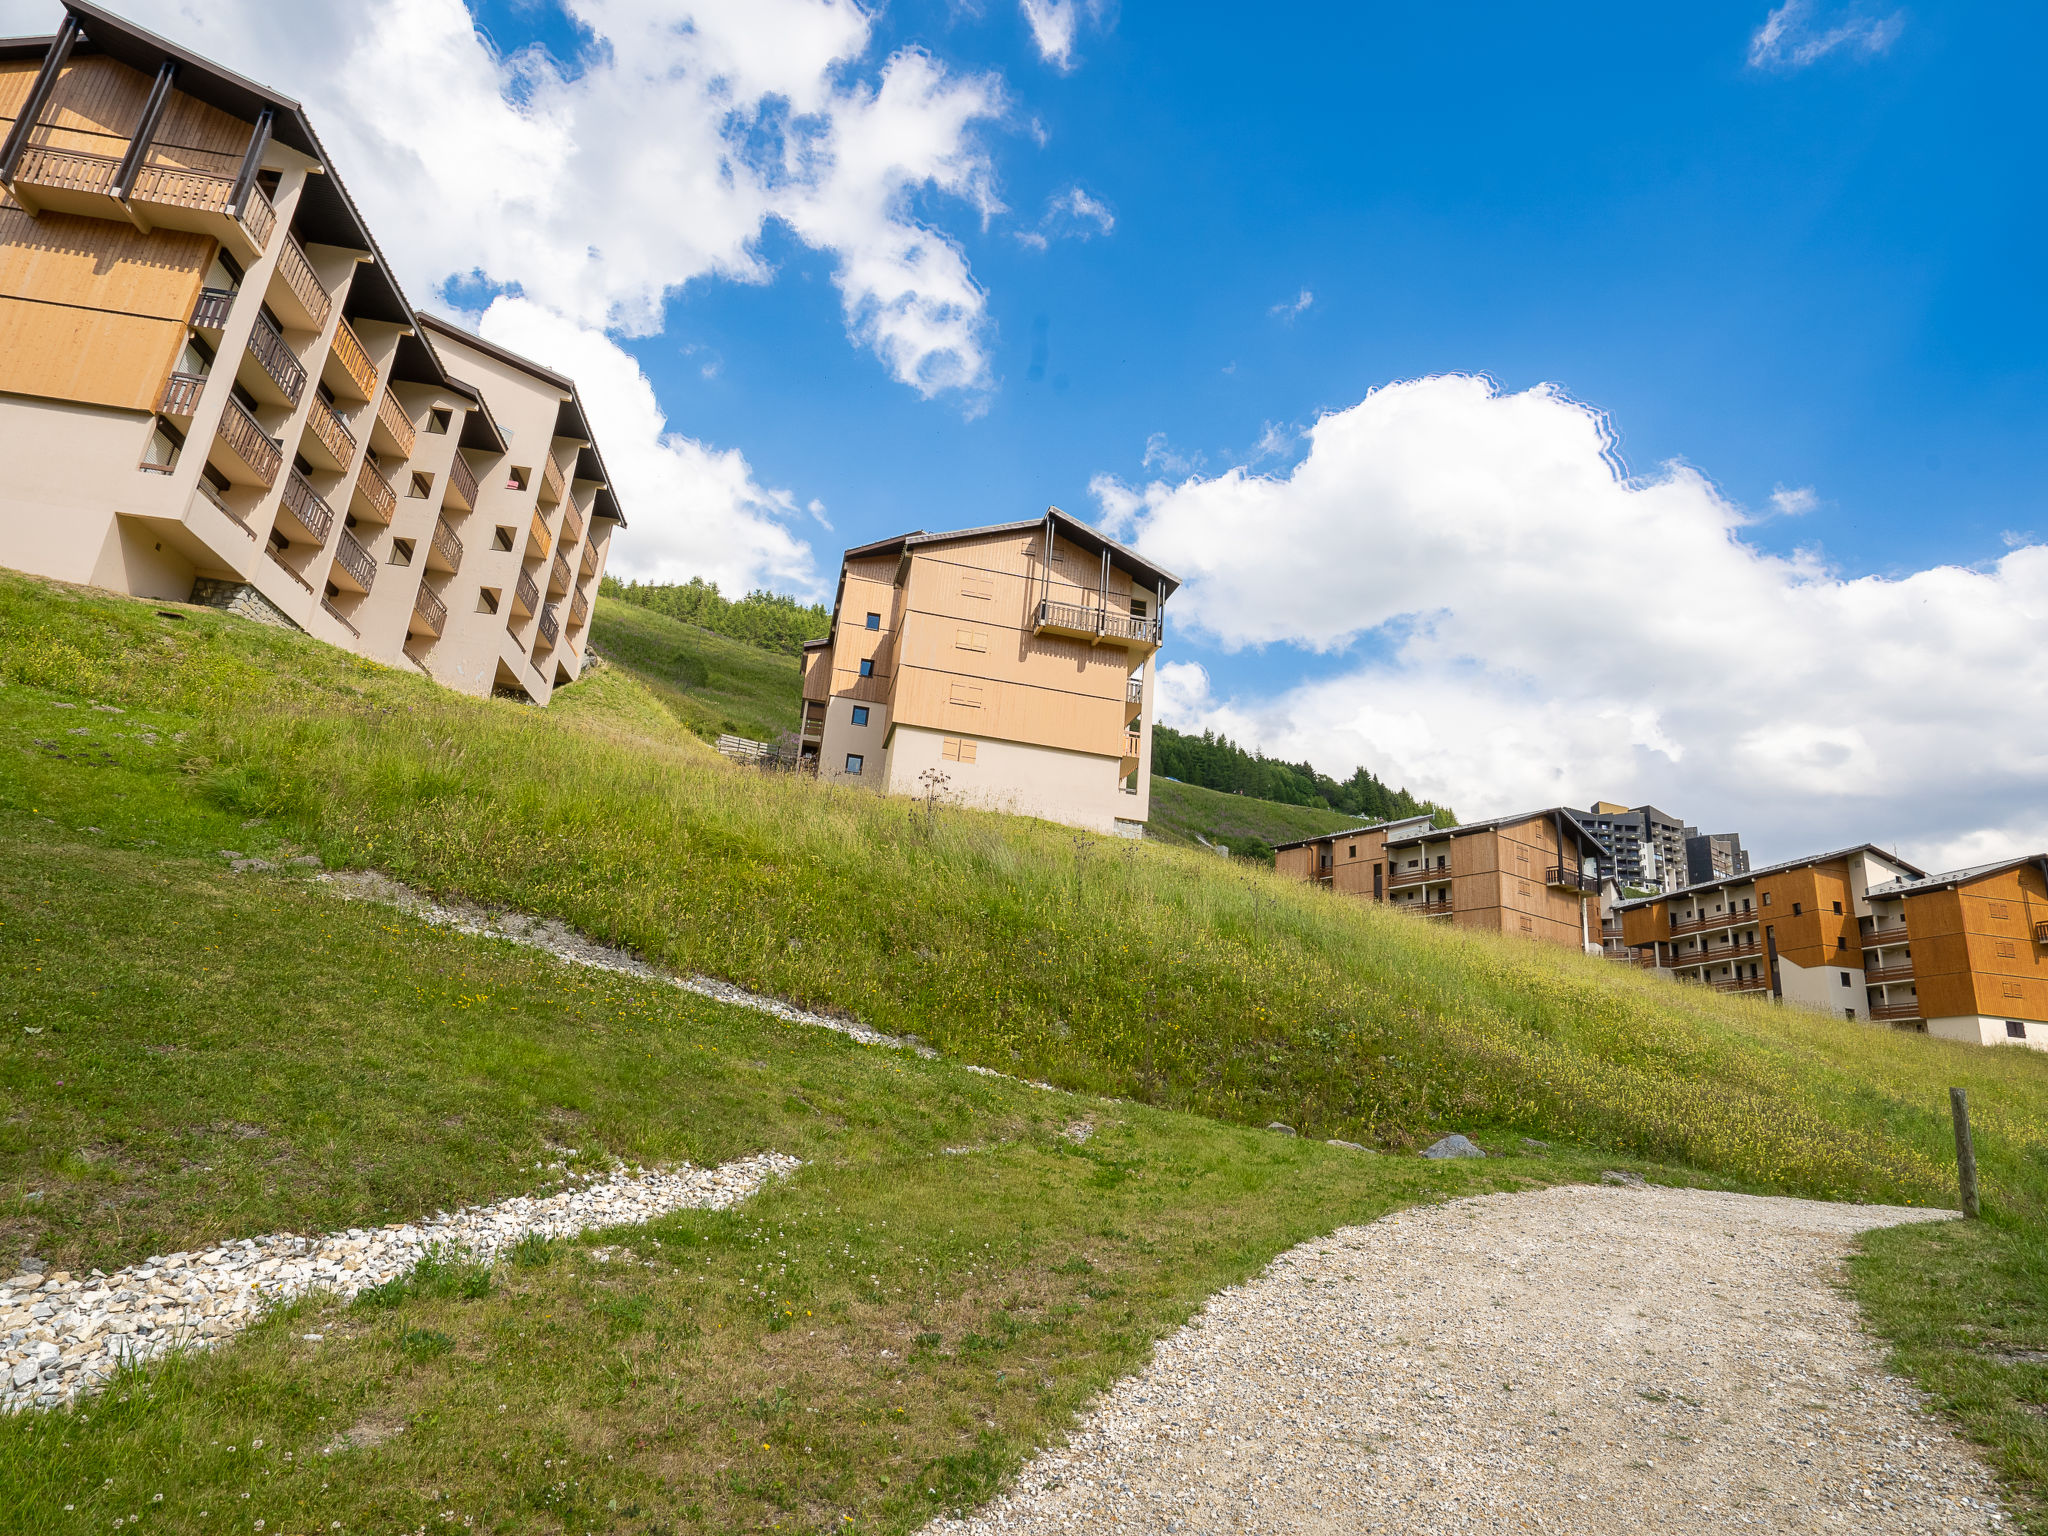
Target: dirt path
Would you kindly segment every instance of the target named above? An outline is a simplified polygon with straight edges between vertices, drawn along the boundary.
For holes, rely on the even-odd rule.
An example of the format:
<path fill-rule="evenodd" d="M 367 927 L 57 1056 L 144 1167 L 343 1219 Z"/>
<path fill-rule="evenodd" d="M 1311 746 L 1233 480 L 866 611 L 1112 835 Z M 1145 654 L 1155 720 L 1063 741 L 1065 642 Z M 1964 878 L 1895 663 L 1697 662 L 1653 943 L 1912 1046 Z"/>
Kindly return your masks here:
<path fill-rule="evenodd" d="M 929 1532 L 1177 1531 L 1192 1532 L 1981 1532 L 2003 1527 L 1993 1477 L 1921 1407 L 1917 1390 L 1886 1372 L 1839 1283 L 1842 1259 L 1856 1231 L 1947 1213 L 1650 1188 L 1572 1187 L 1472 1199 L 1398 1213 L 1292 1250 L 1249 1285 L 1218 1295 L 1194 1322 L 1159 1345 L 1150 1367 L 1112 1390 L 1078 1429 L 1069 1448 L 1034 1460 L 1013 1492 L 967 1521 L 936 1521 Z"/>

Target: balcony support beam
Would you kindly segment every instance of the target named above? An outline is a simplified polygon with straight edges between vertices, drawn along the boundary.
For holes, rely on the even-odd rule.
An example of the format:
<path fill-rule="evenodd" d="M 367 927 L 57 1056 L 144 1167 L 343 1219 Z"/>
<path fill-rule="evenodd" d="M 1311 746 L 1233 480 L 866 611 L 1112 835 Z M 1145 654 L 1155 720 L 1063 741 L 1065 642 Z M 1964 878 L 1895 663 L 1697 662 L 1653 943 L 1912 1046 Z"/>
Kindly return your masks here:
<path fill-rule="evenodd" d="M 166 109 L 177 72 L 177 64 L 167 59 L 160 67 L 128 149 L 117 170 L 114 191 L 117 198 L 125 207 L 130 200 L 135 182 L 143 167 Z"/>
<path fill-rule="evenodd" d="M 82 30 L 75 14 L 67 13 L 55 37 L 16 121 L 0 149 L 0 183 L 12 193 L 16 169 L 71 51 Z"/>
<path fill-rule="evenodd" d="M 253 127 L 249 144 L 241 167 L 231 191 L 226 212 L 232 218 L 240 219 L 271 139 L 274 116 L 273 111 L 266 108 L 259 115 Z"/>

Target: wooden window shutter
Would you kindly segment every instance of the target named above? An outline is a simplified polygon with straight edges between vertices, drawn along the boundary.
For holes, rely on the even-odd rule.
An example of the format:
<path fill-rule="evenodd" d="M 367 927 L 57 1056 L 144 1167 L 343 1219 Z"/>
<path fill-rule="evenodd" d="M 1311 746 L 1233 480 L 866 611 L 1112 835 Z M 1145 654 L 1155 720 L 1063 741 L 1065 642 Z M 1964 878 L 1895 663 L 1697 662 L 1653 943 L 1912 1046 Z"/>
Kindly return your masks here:
<path fill-rule="evenodd" d="M 1996 955 L 2001 958 L 2016 958 L 2016 948 L 2014 942 L 2007 940 L 1996 941 Z"/>
<path fill-rule="evenodd" d="M 987 651 L 987 636 L 985 632 L 966 629 L 957 630 L 956 647 L 961 650 L 983 652 Z"/>
<path fill-rule="evenodd" d="M 1989 916 L 1993 918 L 2002 919 L 2009 917 L 2008 903 L 2001 901 L 1992 901 L 1989 905 Z"/>
<path fill-rule="evenodd" d="M 956 682 L 951 685 L 950 702 L 957 706 L 977 709 L 981 707 L 982 699 L 982 687 L 977 684 Z"/>
<path fill-rule="evenodd" d="M 965 597 L 980 599 L 993 599 L 993 581 L 990 577 L 976 573 L 962 572 L 960 594 Z"/>
<path fill-rule="evenodd" d="M 2007 981 L 2002 984 L 2001 990 L 2002 996 L 2012 999 L 2017 999 L 2022 997 L 2024 993 L 2023 985 L 2017 981 Z"/>

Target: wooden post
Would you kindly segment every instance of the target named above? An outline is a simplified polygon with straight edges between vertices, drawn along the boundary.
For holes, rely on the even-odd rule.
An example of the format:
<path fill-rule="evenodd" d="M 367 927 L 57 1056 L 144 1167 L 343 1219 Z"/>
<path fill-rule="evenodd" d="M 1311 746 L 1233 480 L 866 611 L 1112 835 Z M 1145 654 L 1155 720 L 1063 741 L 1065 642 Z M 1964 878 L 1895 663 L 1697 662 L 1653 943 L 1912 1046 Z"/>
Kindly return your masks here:
<path fill-rule="evenodd" d="M 1969 1124 L 1966 1091 L 1960 1088 L 1951 1088 L 1950 1094 L 1956 1146 L 1962 1211 L 1967 1218 L 1978 1218 L 1980 1211 L 1974 1151 Z"/>

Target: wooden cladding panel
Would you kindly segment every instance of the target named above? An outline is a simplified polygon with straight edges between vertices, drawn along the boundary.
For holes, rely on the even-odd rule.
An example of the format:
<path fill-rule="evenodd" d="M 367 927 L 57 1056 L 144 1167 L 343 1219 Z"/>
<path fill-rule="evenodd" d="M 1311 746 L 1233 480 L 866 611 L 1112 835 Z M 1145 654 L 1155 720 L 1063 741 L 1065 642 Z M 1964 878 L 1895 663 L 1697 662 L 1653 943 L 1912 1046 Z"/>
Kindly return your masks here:
<path fill-rule="evenodd" d="M 51 213 L 33 219 L 16 206 L 0 209 L 0 295 L 183 322 L 190 316 L 216 245 L 211 236 L 162 230 L 147 236 L 126 223 Z"/>
<path fill-rule="evenodd" d="M 812 701 L 822 701 L 830 695 L 832 676 L 832 651 L 829 647 L 806 653 L 803 665 L 802 698 Z"/>
<path fill-rule="evenodd" d="M 106 57 L 84 57 L 68 63 L 40 119 L 34 142 L 120 156 L 140 118 L 154 79 Z M 253 126 L 174 88 L 169 97 L 145 164 L 231 176 L 238 172 Z M 27 90 L 24 86 L 8 110 L 16 112 Z"/>
<path fill-rule="evenodd" d="M 896 674 L 891 697 L 891 721 L 896 724 L 926 727 L 952 733 L 968 732 L 977 737 L 1009 740 L 1109 757 L 1120 757 L 1124 735 L 1121 708 L 1114 701 L 1080 699 L 1038 688 L 999 683 L 907 665 Z M 978 708 L 954 701 L 957 692 L 979 698 Z"/>
<path fill-rule="evenodd" d="M 0 61 L 0 119 L 4 119 L 6 128 L 10 129 L 17 118 L 40 71 L 41 62 L 39 58 Z"/>
<path fill-rule="evenodd" d="M 146 412 L 150 411 L 186 335 L 183 322 L 109 313 L 0 297 L 0 391 Z"/>
<path fill-rule="evenodd" d="M 104 139 L 110 137 L 124 144 L 140 119 L 153 84 L 152 78 L 104 56 L 73 56 L 66 64 L 39 118 L 37 143 L 42 143 L 41 133 L 72 131 Z M 120 153 L 101 146 L 96 153 Z"/>
<path fill-rule="evenodd" d="M 1113 699 L 1121 709 L 1129 675 L 1128 653 L 1113 647 L 1092 647 L 1084 642 L 1032 635 L 1015 629 L 994 627 L 985 618 L 979 623 L 963 623 L 955 618 L 911 612 L 902 626 L 900 653 L 904 664 L 973 672 L 1001 681 L 1061 690 L 1090 699 Z M 963 651 L 958 642 L 962 631 L 984 637 L 985 650 Z"/>

